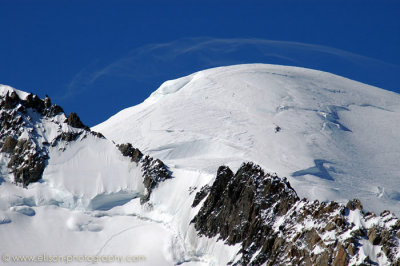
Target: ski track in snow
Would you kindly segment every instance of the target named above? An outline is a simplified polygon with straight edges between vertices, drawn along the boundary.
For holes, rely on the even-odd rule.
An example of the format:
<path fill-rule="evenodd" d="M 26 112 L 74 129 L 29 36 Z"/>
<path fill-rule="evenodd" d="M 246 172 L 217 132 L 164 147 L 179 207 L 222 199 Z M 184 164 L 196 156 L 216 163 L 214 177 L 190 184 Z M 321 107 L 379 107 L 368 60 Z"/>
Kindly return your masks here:
<path fill-rule="evenodd" d="M 135 229 L 140 227 L 149 226 L 148 224 L 144 224 L 140 225 L 136 225 L 123 230 L 113 235 L 109 238 L 107 239 L 103 245 L 97 252 L 97 253 L 94 255 L 99 256 L 103 250 L 108 244 L 110 242 L 116 237 L 130 230 Z M 91 264 L 87 264 L 87 266 L 92 265 L 98 264 L 96 263 L 89 263 Z"/>

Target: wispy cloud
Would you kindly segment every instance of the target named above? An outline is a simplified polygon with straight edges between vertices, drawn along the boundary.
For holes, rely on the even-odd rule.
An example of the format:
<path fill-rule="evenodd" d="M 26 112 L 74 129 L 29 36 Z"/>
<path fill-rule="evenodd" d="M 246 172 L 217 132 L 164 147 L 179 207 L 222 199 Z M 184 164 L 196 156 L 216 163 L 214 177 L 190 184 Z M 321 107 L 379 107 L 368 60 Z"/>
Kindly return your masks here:
<path fill-rule="evenodd" d="M 376 69 L 391 69 L 399 72 L 400 67 L 382 61 L 335 48 L 326 46 L 297 42 L 248 38 L 232 38 L 228 39 L 216 38 L 197 37 L 195 38 L 186 38 L 164 43 L 154 43 L 130 50 L 130 52 L 110 63 L 101 65 L 99 61 L 94 62 L 78 72 L 68 85 L 64 97 L 70 97 L 88 89 L 99 79 L 107 76 L 115 78 L 121 77 L 141 81 L 152 79 L 177 77 L 188 74 L 194 71 L 211 67 L 243 63 L 270 63 L 315 68 L 322 70 L 329 70 L 329 64 L 335 64 L 340 70 L 340 63 L 345 67 L 352 66 L 366 72 Z M 327 69 L 320 68 L 327 67 Z"/>

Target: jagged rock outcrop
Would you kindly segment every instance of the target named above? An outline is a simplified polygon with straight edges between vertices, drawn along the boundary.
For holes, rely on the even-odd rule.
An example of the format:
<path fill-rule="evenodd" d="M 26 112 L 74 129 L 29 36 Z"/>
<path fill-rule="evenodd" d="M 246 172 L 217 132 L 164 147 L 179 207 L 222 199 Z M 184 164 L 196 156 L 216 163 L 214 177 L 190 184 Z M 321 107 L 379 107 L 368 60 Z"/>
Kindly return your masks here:
<path fill-rule="evenodd" d="M 6 155 L 9 159 L 7 166 L 14 177 L 14 182 L 19 183 L 26 187 L 30 183 L 40 180 L 49 157 L 49 147 L 53 147 L 62 142 L 68 142 L 73 141 L 83 134 L 92 134 L 99 137 L 103 135 L 94 132 L 90 132 L 89 128 L 83 124 L 77 115 L 73 113 L 66 118 L 63 109 L 59 106 L 52 103 L 50 98 L 46 95 L 45 99 L 41 99 L 36 95 L 19 92 L 10 88 L 2 91 L 0 98 L 0 151 Z M 63 121 L 73 128 L 63 127 Z M 54 132 L 59 132 L 54 138 Z"/>
<path fill-rule="evenodd" d="M 5 140 L 1 149 L 1 152 L 10 153 L 10 154 L 13 153 L 14 149 L 18 142 L 18 140 L 11 136 L 7 136 L 5 139 Z"/>
<path fill-rule="evenodd" d="M 202 187 L 198 193 L 196 193 L 194 200 L 192 204 L 192 207 L 195 207 L 209 194 L 210 190 L 210 186 L 206 185 L 203 187 Z"/>
<path fill-rule="evenodd" d="M 172 178 L 171 172 L 169 171 L 167 166 L 159 159 L 154 159 L 147 155 L 140 161 L 144 180 L 143 181 L 144 187 L 145 185 L 146 190 L 145 194 L 141 198 L 141 202 L 142 204 L 148 201 L 153 190 L 159 183 L 171 178 Z"/>
<path fill-rule="evenodd" d="M 388 211 L 384 212 L 379 216 L 364 212 L 360 201 L 356 199 L 348 202 L 346 206 L 333 202 L 310 202 L 305 199 L 300 200 L 285 178 L 281 179 L 274 174 L 265 173 L 260 167 L 252 163 L 244 163 L 235 174 L 227 166 L 221 166 L 218 170 L 216 178 L 212 186 L 203 187 L 196 195 L 192 207 L 196 206 L 204 200 L 199 211 L 192 221 L 199 235 L 209 237 L 217 236 L 230 245 L 241 244 L 239 258 L 231 264 L 238 265 L 356 265 L 374 264 L 383 262 L 393 265 L 400 265 L 400 260 L 396 254 L 399 244 L 399 237 L 400 221 Z"/>
<path fill-rule="evenodd" d="M 49 149 L 56 147 L 62 151 L 69 142 L 77 141 L 79 139 L 84 139 L 89 134 L 99 138 L 105 138 L 101 133 L 93 132 L 85 125 L 82 122 L 77 114 L 72 112 L 66 117 L 62 108 L 52 103 L 51 99 L 47 96 L 42 100 L 36 95 L 19 92 L 25 96 L 20 98 L 19 94 L 14 90 L 10 88 L 1 95 L 0 100 L 0 152 L 4 153 L 9 159 L 7 166 L 14 177 L 14 182 L 22 184 L 25 187 L 31 183 L 40 180 L 44 171 L 49 155 Z M 116 145 L 122 154 L 131 158 L 132 162 L 140 163 L 144 179 L 143 182 L 146 188 L 146 192 L 141 199 L 142 203 L 148 201 L 151 193 L 158 183 L 172 177 L 171 174 L 165 164 L 161 161 L 148 156 L 143 156 L 140 150 L 128 143 L 126 144 Z M 47 135 L 46 130 L 51 127 L 51 134 Z"/>
<path fill-rule="evenodd" d="M 171 178 L 172 178 L 171 172 L 168 169 L 168 168 L 161 160 L 152 158 L 148 155 L 144 156 L 142 152 L 138 148 L 134 148 L 131 143 L 126 143 L 117 145 L 118 149 L 119 149 L 123 156 L 130 157 L 132 162 L 135 162 L 141 165 L 141 168 L 143 176 L 143 183 L 146 189 L 145 194 L 140 198 L 142 204 L 148 201 L 153 190 L 159 183 Z"/>
<path fill-rule="evenodd" d="M 61 113 L 64 113 L 64 110 L 59 106 L 55 104 L 51 105 L 50 107 L 46 107 L 43 112 L 44 115 L 48 117 L 53 117 Z"/>
<path fill-rule="evenodd" d="M 90 131 L 90 130 L 87 126 L 82 123 L 79 117 L 76 113 L 72 112 L 68 115 L 68 116 L 66 120 L 65 121 L 68 125 L 73 126 L 71 127 L 86 129 L 84 130 Z"/>
<path fill-rule="evenodd" d="M 32 182 L 35 182 L 41 179 L 45 166 L 45 162 L 48 158 L 47 153 L 43 152 L 42 150 L 38 150 L 33 147 L 34 143 L 25 138 L 18 140 L 18 141 L 15 147 L 11 153 L 11 158 L 7 166 L 11 169 L 14 175 L 14 181 L 17 183 L 21 183 L 25 186 Z"/>
<path fill-rule="evenodd" d="M 143 156 L 142 152 L 138 149 L 133 147 L 131 143 L 125 143 L 127 144 L 123 144 L 117 145 L 118 148 L 124 156 L 130 157 L 132 162 L 136 162 L 137 163 L 141 160 Z"/>

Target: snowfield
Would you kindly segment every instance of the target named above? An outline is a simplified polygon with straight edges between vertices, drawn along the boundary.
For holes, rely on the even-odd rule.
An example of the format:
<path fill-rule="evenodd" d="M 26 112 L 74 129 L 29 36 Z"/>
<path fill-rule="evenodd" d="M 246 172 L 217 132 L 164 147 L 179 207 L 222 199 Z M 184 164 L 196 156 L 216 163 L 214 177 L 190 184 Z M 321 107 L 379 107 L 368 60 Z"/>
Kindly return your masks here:
<path fill-rule="evenodd" d="M 50 146 L 47 165 L 40 182 L 29 184 L 28 189 L 13 183 L 13 176 L 7 165 L 10 159 L 7 154 L 0 152 L 0 235 L 4 239 L 0 243 L 0 265 L 14 264 L 19 265 L 49 265 L 49 263 L 59 263 L 73 265 L 97 265 L 102 256 L 119 258 L 119 261 L 107 261 L 107 265 L 121 265 L 121 261 L 129 264 L 126 259 L 137 260 L 140 265 L 172 265 L 176 264 L 195 265 L 225 264 L 236 255 L 238 247 L 226 247 L 222 241 L 218 242 L 214 239 L 198 238 L 195 230 L 189 227 L 190 221 L 196 213 L 190 206 L 195 195 L 188 187 L 201 186 L 212 179 L 214 175 L 201 175 L 197 172 L 185 172 L 187 179 L 175 178 L 159 187 L 159 191 L 152 194 L 152 201 L 144 205 L 140 204 L 140 196 L 144 194 L 145 189 L 140 165 L 123 156 L 112 141 L 94 136 L 88 133 L 81 134 L 74 142 L 57 142 L 56 138 L 61 132 L 81 133 L 85 131 L 71 127 L 65 123 L 66 115 L 60 114 L 51 118 L 43 117 L 35 111 L 29 110 L 28 127 L 22 129 L 20 139 L 32 137 L 41 148 L 46 143 L 56 143 Z M 22 100 L 29 94 L 1 84 L 0 93 L 3 96 L 14 91 Z M 210 255 L 214 249 L 220 256 Z M 79 260 L 82 255 L 89 259 Z"/>
<path fill-rule="evenodd" d="M 141 256 L 140 265 L 225 265 L 234 259 L 241 245 L 227 246 L 216 238 L 198 237 L 191 221 L 202 205 L 191 208 L 196 192 L 206 184 L 212 185 L 219 165 L 227 165 L 235 172 L 244 161 L 254 161 L 268 171 L 287 178 L 300 197 L 312 200 L 345 202 L 356 197 L 361 200 L 365 209 L 379 213 L 387 209 L 400 216 L 400 95 L 325 72 L 293 67 L 258 64 L 251 64 L 210 69 L 164 83 L 142 104 L 123 110 L 91 130 L 103 133 L 106 139 L 88 135 L 66 145 L 61 143 L 51 148 L 42 180 L 25 188 L 12 183 L 12 176 L 7 169 L 8 157 L 0 153 L 0 254 L 37 256 L 42 254 L 65 256 L 79 255 L 98 256 L 106 255 L 125 256 Z M 140 165 L 123 156 L 113 142 L 120 144 L 129 142 L 144 153 L 160 159 L 168 166 L 173 178 L 160 183 L 147 203 L 141 205 L 140 197 L 145 191 Z M 44 141 L 51 142 L 60 130 L 77 131 L 63 123 L 65 116 L 61 115 L 49 120 L 38 118 L 33 122 Z M 373 257 L 377 253 L 369 243 L 363 245 L 365 256 Z M 0 85 L 1 96 L 15 89 Z M 74 262 L 69 265 L 96 265 L 96 262 Z M 27 97 L 26 93 L 17 91 L 20 98 Z M 360 221 L 354 213 L 355 225 Z M 116 261 L 106 265 L 122 265 Z M 30 265 L 24 262 L 9 264 Z M 36 262 L 35 265 L 50 265 Z"/>
<path fill-rule="evenodd" d="M 165 82 L 142 104 L 124 110 L 92 129 L 102 133 L 108 138 L 118 143 L 130 142 L 145 152 L 164 161 L 168 165 L 176 169 L 200 172 L 206 174 L 214 174 L 218 166 L 225 164 L 235 169 L 244 161 L 254 161 L 264 168 L 288 178 L 299 196 L 323 201 L 332 200 L 342 202 L 359 197 L 366 209 L 379 213 L 386 208 L 400 215 L 400 133 L 400 95 L 325 72 L 293 67 L 257 64 L 209 69 L 175 80 Z"/>

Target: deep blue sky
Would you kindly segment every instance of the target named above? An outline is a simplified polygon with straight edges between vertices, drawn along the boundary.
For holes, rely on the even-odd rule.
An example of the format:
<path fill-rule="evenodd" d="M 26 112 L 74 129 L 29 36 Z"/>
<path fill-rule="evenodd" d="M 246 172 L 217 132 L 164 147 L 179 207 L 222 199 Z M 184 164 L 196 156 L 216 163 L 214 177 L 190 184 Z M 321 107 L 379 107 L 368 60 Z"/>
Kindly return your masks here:
<path fill-rule="evenodd" d="M 42 97 L 47 94 L 67 112 L 76 111 L 85 123 L 91 126 L 103 121 L 121 109 L 140 103 L 165 80 L 176 78 L 210 67 L 242 63 L 268 63 L 300 66 L 327 71 L 400 93 L 400 1 L 334 1 L 322 0 L 236 1 L 104 1 L 100 0 L 90 1 L 36 1 L 0 0 L 0 83 L 37 94 Z"/>

